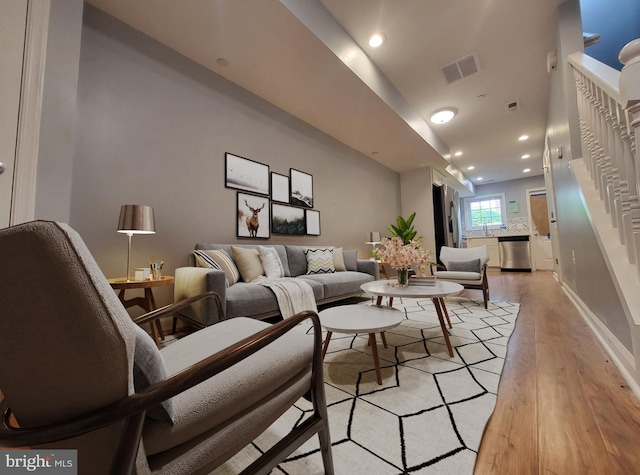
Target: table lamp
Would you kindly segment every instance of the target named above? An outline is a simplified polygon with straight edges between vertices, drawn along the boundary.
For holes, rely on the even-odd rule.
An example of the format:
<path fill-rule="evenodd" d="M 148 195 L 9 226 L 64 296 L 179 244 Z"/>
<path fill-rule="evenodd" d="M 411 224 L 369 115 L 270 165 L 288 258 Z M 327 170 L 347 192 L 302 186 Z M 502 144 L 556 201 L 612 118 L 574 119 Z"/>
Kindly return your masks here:
<path fill-rule="evenodd" d="M 127 272 L 127 281 L 130 281 L 130 267 L 131 239 L 133 234 L 155 234 L 154 211 L 152 207 L 144 205 L 122 205 L 119 218 L 117 232 L 128 234 Z"/>

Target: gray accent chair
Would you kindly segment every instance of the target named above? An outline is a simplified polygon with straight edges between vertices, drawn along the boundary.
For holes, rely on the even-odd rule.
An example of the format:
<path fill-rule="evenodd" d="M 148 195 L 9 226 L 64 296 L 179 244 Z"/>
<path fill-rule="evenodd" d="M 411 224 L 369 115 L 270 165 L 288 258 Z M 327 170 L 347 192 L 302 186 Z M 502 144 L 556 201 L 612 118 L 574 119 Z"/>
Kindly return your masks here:
<path fill-rule="evenodd" d="M 488 250 L 487 246 L 482 246 L 470 248 L 454 248 L 443 246 L 440 250 L 439 258 L 445 267 L 439 266 L 437 271 L 433 272 L 438 279 L 457 283 L 462 285 L 466 289 L 473 289 L 482 290 L 485 310 L 487 308 L 489 299 L 489 286 L 486 271 L 489 258 Z"/>
<path fill-rule="evenodd" d="M 307 311 L 274 325 L 243 317 L 223 321 L 194 333 L 158 350 L 148 335 L 128 315 L 78 234 L 65 224 L 37 221 L 0 230 L 0 385 L 1 397 L 0 447 L 78 449 L 79 474 L 123 473 L 209 473 L 250 443 L 303 395 L 311 399 L 314 412 L 242 473 L 267 473 L 317 432 L 326 474 L 334 473 L 322 373 L 321 336 L 318 315 Z M 135 319 L 138 324 L 147 323 L 201 299 L 211 299 L 220 309 L 220 300 L 213 292 L 164 307 Z M 299 328 L 302 321 L 313 325 L 314 334 L 308 334 Z"/>

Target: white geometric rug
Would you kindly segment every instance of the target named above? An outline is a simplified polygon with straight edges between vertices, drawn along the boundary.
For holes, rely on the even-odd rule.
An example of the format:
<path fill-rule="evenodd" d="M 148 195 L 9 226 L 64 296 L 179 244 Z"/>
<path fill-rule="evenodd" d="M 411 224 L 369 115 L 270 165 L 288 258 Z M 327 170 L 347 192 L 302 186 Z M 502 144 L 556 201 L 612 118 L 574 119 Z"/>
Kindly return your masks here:
<path fill-rule="evenodd" d="M 450 337 L 455 357 L 449 357 L 435 309 L 430 299 L 395 299 L 393 306 L 405 312 L 406 320 L 393 330 L 386 332 L 387 348 L 379 340 L 378 349 L 384 385 L 377 384 L 367 335 L 333 334 L 324 363 L 325 388 L 328 407 L 335 472 L 348 475 L 425 474 L 472 474 L 484 428 L 495 407 L 496 395 L 509 337 L 513 331 L 520 304 L 493 301 L 485 311 L 482 302 L 453 297 L 445 300 L 453 326 Z M 265 451 L 303 420 L 311 409 L 310 403 L 301 399 L 298 404 L 287 412 L 251 445 L 213 473 L 218 474 L 237 474 L 261 452 Z M 315 436 L 274 470 L 273 474 L 312 475 L 324 473 L 317 438 Z"/>

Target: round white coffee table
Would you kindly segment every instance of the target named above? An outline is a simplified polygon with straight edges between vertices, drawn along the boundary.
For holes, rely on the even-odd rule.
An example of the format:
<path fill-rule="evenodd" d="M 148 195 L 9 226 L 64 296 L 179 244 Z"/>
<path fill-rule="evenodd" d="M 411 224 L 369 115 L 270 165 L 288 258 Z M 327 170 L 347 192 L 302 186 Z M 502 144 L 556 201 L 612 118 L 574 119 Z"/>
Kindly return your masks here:
<path fill-rule="evenodd" d="M 321 326 L 328 331 L 323 345 L 322 354 L 323 360 L 333 332 L 351 334 L 368 333 L 378 384 L 382 386 L 382 380 L 375 333 L 381 333 L 385 349 L 387 345 L 384 332 L 393 328 L 400 324 L 404 318 L 403 312 L 389 307 L 366 305 L 344 305 L 326 309 L 319 312 Z"/>
<path fill-rule="evenodd" d="M 383 295 L 389 298 L 389 306 L 392 305 L 394 297 L 418 298 L 431 298 L 434 304 L 443 333 L 450 357 L 454 356 L 452 347 L 449 338 L 444 319 L 446 318 L 449 328 L 453 328 L 444 301 L 444 297 L 456 294 L 464 289 L 462 285 L 452 282 L 436 280 L 436 284 L 432 286 L 420 285 L 412 285 L 405 287 L 400 287 L 394 279 L 369 282 L 361 285 L 361 289 L 366 292 L 377 297 L 377 305 L 381 304 Z"/>

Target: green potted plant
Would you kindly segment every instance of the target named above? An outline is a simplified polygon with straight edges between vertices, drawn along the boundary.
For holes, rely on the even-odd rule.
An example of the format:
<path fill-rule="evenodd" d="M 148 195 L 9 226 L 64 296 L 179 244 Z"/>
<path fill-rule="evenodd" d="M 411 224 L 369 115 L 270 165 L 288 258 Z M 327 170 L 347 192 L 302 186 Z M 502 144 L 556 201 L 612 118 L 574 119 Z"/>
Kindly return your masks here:
<path fill-rule="evenodd" d="M 404 244 L 409 244 L 412 240 L 419 241 L 423 240 L 423 236 L 415 237 L 417 233 L 414 228 L 413 223 L 416 213 L 414 211 L 406 220 L 401 216 L 397 217 L 396 225 L 391 225 L 386 228 L 391 232 L 392 236 L 401 238 Z"/>

